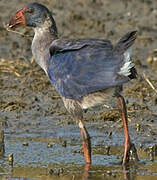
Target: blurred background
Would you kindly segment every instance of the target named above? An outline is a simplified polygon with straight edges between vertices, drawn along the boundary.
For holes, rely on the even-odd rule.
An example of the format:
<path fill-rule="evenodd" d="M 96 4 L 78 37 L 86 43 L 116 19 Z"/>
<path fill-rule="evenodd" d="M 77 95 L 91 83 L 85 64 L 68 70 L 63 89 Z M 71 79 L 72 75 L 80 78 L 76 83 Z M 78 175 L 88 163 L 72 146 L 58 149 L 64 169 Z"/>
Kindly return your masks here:
<path fill-rule="evenodd" d="M 66 177 L 62 177 L 54 176 L 49 178 L 60 179 L 72 179 L 75 173 L 75 178 L 80 180 L 84 160 L 80 151 L 81 141 L 78 128 L 75 123 L 68 115 L 58 94 L 52 86 L 44 73 L 32 58 L 31 45 L 33 35 L 33 31 L 28 28 L 21 28 L 17 30 L 19 32 L 9 32 L 5 28 L 14 13 L 28 3 L 33 1 L 23 0 L 0 0 L 0 124 L 1 130 L 4 130 L 5 153 L 0 159 L 2 166 L 0 169 L 0 178 L 12 177 L 43 178 L 48 179 L 48 175 L 56 173 L 48 171 L 57 167 L 57 173 L 62 166 L 70 175 Z M 131 175 L 128 179 L 147 180 L 152 180 L 157 178 L 157 161 L 156 154 L 157 134 L 156 130 L 157 124 L 157 23 L 157 0 L 76 0 L 72 1 L 68 0 L 41 0 L 36 2 L 46 5 L 53 12 L 60 37 L 75 38 L 82 38 L 86 37 L 108 39 L 115 43 L 125 34 L 129 31 L 134 30 L 138 30 L 138 36 L 133 47 L 133 58 L 139 75 L 137 79 L 126 85 L 124 92 L 128 106 L 129 124 L 132 139 L 138 149 L 142 163 L 139 167 L 143 171 L 138 171 L 138 167 L 133 167 Z M 90 110 L 85 115 L 85 120 L 90 133 L 92 137 L 93 154 L 93 162 L 91 179 L 103 179 L 105 174 L 108 170 L 112 173 L 106 178 L 113 179 L 115 175 L 121 179 L 123 175 L 121 167 L 113 164 L 119 161 L 123 150 L 123 132 L 119 112 L 113 99 L 105 104 L 108 108 L 103 107 L 98 110 Z M 14 153 L 14 169 L 11 168 L 8 161 L 8 154 Z M 106 145 L 111 147 L 111 155 L 104 157 Z M 150 151 L 151 146 L 153 150 L 151 155 Z M 36 169 L 29 170 L 30 166 Z"/>

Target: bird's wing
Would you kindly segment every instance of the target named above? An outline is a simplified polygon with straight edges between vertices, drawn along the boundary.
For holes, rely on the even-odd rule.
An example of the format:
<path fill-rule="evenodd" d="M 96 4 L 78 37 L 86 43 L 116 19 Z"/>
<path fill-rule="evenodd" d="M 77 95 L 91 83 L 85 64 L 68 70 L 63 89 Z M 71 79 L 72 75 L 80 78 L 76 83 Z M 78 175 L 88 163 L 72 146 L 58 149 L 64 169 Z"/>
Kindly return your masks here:
<path fill-rule="evenodd" d="M 128 77 L 117 75 L 124 62 L 123 61 L 124 56 L 113 52 L 113 47 L 110 41 L 106 41 L 97 39 L 92 39 L 70 40 L 64 40 L 60 39 L 62 40 L 57 40 L 51 45 L 50 50 L 51 57 L 48 63 L 48 74 L 51 82 L 62 96 L 68 98 L 79 100 L 85 95 L 93 92 L 112 87 L 120 85 L 128 81 Z"/>
<path fill-rule="evenodd" d="M 78 50 L 84 47 L 89 46 L 93 46 L 93 48 L 97 46 L 100 47 L 102 47 L 108 49 L 112 49 L 113 47 L 110 41 L 106 40 L 96 39 L 92 38 L 90 38 L 85 39 L 58 39 L 52 42 L 51 46 L 50 47 L 50 54 L 53 55 L 57 53 L 59 53 L 69 51 L 73 51 Z"/>

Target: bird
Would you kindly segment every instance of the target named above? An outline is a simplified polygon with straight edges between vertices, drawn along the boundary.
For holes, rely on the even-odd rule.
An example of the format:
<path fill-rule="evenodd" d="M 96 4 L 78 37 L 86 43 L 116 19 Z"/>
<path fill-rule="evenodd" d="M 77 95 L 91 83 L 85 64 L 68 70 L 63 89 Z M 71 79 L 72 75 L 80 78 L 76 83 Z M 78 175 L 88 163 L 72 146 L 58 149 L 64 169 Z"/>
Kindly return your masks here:
<path fill-rule="evenodd" d="M 104 104 L 106 100 L 106 97 L 111 97 L 116 98 L 121 112 L 125 141 L 124 142 L 124 152 L 122 160 L 122 164 L 124 165 L 128 163 L 130 158 L 130 151 L 134 144 L 131 141 L 128 128 L 127 110 L 125 100 L 122 95 L 123 85 L 124 84 L 137 77 L 137 72 L 133 61 L 131 57 L 131 48 L 134 43 L 138 33 L 136 30 L 127 32 L 114 46 L 110 40 L 91 38 L 72 39 L 59 37 L 56 23 L 50 10 L 45 6 L 36 2 L 27 4 L 13 15 L 7 27 L 9 30 L 27 26 L 34 29 L 34 35 L 31 47 L 32 53 L 38 65 L 44 70 L 50 81 L 60 95 L 63 101 L 65 107 L 69 113 L 76 121 L 80 129 L 80 133 L 82 138 L 82 146 L 86 164 L 92 164 L 91 149 L 91 139 L 84 122 L 83 115 L 84 110 L 94 107 L 98 105 L 100 106 Z"/>

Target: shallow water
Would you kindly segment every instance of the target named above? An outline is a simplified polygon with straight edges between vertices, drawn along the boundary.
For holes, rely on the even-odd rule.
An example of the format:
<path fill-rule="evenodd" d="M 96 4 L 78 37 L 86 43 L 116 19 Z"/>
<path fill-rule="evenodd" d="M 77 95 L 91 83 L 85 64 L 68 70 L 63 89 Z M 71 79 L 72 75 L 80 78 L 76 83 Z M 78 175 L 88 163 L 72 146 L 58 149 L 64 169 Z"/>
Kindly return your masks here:
<path fill-rule="evenodd" d="M 100 130 L 94 127 L 96 123 L 92 126 L 88 125 L 89 132 L 92 136 L 92 165 L 89 166 L 91 167 L 87 167 L 83 164 L 85 163 L 83 155 L 80 151 L 81 141 L 80 137 L 79 132 L 75 125 L 66 125 L 63 131 L 63 127 L 52 128 L 52 130 L 48 129 L 45 131 L 41 130 L 34 129 L 36 130 L 31 129 L 27 133 L 23 131 L 9 132 L 5 132 L 5 149 L 6 153 L 0 160 L 1 165 L 0 172 L 0 177 L 3 179 L 7 178 L 14 179 L 22 179 L 26 178 L 31 179 L 73 179 L 77 180 L 82 179 L 89 179 L 93 180 L 104 179 L 122 179 L 125 175 L 128 180 L 138 179 L 136 180 L 155 179 L 157 172 L 156 168 L 157 166 L 157 158 L 155 155 L 153 162 L 150 158 L 149 152 L 146 147 L 138 148 L 138 152 L 140 161 L 138 163 L 134 162 L 131 163 L 126 172 L 125 172 L 120 163 L 123 150 L 123 147 L 119 145 L 122 144 L 122 135 L 120 130 L 115 131 L 111 137 L 108 137 L 107 133 L 107 129 L 104 128 Z M 13 167 L 9 164 L 8 159 L 8 155 L 13 153 L 14 159 Z M 106 152 L 106 145 L 111 145 L 109 155 Z M 66 140 L 66 147 L 62 145 Z M 47 147 L 48 143 L 53 146 Z M 134 144 L 136 141 L 134 139 Z"/>
<path fill-rule="evenodd" d="M 123 153 L 123 148 L 124 138 L 120 114 L 114 99 L 112 98 L 107 101 L 105 106 L 98 109 L 89 110 L 84 116 L 85 122 L 91 138 L 92 144 L 92 165 L 88 167 L 85 163 L 81 148 L 81 140 L 79 128 L 72 119 L 68 115 L 58 94 L 52 86 L 42 70 L 32 61 L 32 56 L 30 48 L 32 37 L 22 37 L 18 34 L 6 31 L 3 25 L 8 23 L 13 13 L 23 6 L 29 0 L 19 0 L 7 1 L 1 0 L 0 3 L 0 102 L 0 128 L 4 130 L 5 139 L 5 155 L 0 157 L 0 179 L 5 180 L 67 180 L 81 180 L 79 179 L 99 180 L 103 179 L 108 180 L 122 179 L 133 180 L 157 180 L 157 152 L 156 148 L 157 142 L 157 94 L 143 76 L 143 72 L 153 85 L 157 89 L 157 67 L 155 51 L 157 47 L 157 26 L 156 22 L 157 12 L 157 1 L 147 0 L 132 1 L 90 0 L 85 1 L 81 0 L 70 1 L 68 0 L 53 0 L 55 1 L 41 0 L 37 1 L 46 5 L 55 13 L 54 17 L 57 23 L 59 34 L 65 37 L 76 38 L 80 37 L 105 38 L 117 42 L 122 35 L 131 30 L 138 30 L 138 37 L 133 48 L 133 58 L 139 75 L 137 79 L 124 86 L 124 94 L 127 104 L 130 135 L 133 142 L 137 148 L 140 161 L 131 163 L 125 170 L 120 164 Z M 34 33 L 28 29 L 20 28 L 20 32 L 30 36 Z M 8 155 L 12 153 L 14 158 L 13 166 L 9 165 Z M 106 146 L 110 146 L 110 152 L 106 155 Z M 148 63 L 148 57 L 154 60 Z M 150 154 L 150 147 L 154 148 Z"/>

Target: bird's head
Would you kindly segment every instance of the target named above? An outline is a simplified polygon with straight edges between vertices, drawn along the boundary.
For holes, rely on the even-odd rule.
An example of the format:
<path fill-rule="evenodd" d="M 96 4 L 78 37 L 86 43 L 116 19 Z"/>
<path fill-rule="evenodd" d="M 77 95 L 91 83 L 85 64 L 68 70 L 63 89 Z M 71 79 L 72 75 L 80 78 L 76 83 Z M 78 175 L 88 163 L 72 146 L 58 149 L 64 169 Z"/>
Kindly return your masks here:
<path fill-rule="evenodd" d="M 46 7 L 38 3 L 30 3 L 26 5 L 23 8 L 16 12 L 10 21 L 9 26 L 8 24 L 8 29 L 13 29 L 17 28 L 21 26 L 29 26 L 34 28 L 38 27 L 42 27 L 44 25 L 48 27 L 54 26 L 55 29 L 55 23 L 51 13 Z"/>

